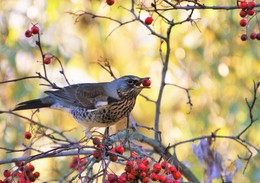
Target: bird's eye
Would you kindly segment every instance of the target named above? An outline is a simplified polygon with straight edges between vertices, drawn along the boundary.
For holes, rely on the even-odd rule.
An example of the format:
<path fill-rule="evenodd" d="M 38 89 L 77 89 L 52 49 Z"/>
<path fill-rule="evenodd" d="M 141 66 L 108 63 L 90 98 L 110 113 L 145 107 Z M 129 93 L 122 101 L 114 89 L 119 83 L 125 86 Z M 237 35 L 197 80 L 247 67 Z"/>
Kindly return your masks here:
<path fill-rule="evenodd" d="M 130 79 L 126 81 L 128 82 L 127 83 L 130 85 L 134 84 L 135 83 L 134 80 Z"/>

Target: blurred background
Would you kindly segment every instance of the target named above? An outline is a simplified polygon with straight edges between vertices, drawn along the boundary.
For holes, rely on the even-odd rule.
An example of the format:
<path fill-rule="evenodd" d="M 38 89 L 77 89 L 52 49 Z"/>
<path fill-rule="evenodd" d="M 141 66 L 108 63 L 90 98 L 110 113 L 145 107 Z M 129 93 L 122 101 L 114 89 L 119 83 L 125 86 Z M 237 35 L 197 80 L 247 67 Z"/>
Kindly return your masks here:
<path fill-rule="evenodd" d="M 159 50 L 160 40 L 150 34 L 146 27 L 137 21 L 120 27 L 113 21 L 85 16 L 78 19 L 68 12 L 88 11 L 103 16 L 112 17 L 123 22 L 134 19 L 131 13 L 122 7 L 129 8 L 129 1 L 118 0 L 113 6 L 108 6 L 105 1 L 67 0 L 60 1 L 44 0 L 0 0 L 0 81 L 2 81 L 34 75 L 37 71 L 43 73 L 40 53 L 35 43 L 35 38 L 26 38 L 23 33 L 35 23 L 40 27 L 42 45 L 44 52 L 56 55 L 62 62 L 67 76 L 71 84 L 85 82 L 100 82 L 114 80 L 111 76 L 96 63 L 108 59 L 112 67 L 114 74 L 118 77 L 129 74 L 137 75 L 141 77 L 150 76 L 152 83 L 151 89 L 141 92 L 152 100 L 157 99 L 161 79 L 162 63 Z M 174 27 L 172 31 L 171 44 L 172 49 L 166 82 L 193 89 L 190 92 L 194 110 L 190 114 L 185 91 L 172 86 L 167 86 L 163 95 L 159 129 L 163 131 L 162 138 L 165 145 L 209 134 L 219 128 L 218 135 L 236 135 L 249 124 L 248 109 L 244 98 L 252 99 L 253 80 L 260 81 L 260 45 L 258 41 L 249 40 L 243 43 L 240 39 L 240 35 L 245 33 L 245 29 L 239 26 L 239 10 L 195 10 L 194 17 L 196 21 L 192 23 L 186 23 Z M 0 110 L 12 109 L 18 102 L 43 96 L 43 91 L 49 88 L 39 85 L 45 82 L 35 79 L 9 83 L 0 85 Z M 29 123 L 11 115 L 0 114 L 0 146 L 8 148 L 21 148 L 21 144 L 30 143 L 23 138 L 24 131 L 29 129 Z M 35 115 L 35 120 L 59 130 L 67 130 L 74 129 L 67 135 L 72 139 L 79 139 L 84 136 L 84 131 L 68 114 L 53 110 L 43 109 Z M 41 179 L 58 177 L 69 169 L 69 164 L 67 158 L 58 158 L 54 161 L 50 159 L 32 162 L 41 173 Z M 247 150 L 236 142 L 225 139 L 218 139 L 215 148 L 223 157 L 224 162 L 231 164 L 238 156 L 245 157 L 249 156 Z M 132 113 L 134 120 L 143 125 L 154 127 L 155 105 L 142 97 L 138 97 L 136 106 Z M 197 159 L 192 153 L 190 143 L 177 147 L 177 154 L 180 160 L 190 167 L 196 176 L 202 179 L 203 175 L 203 170 Z M 260 181 L 260 155 L 255 153 L 244 174 L 241 169 L 235 177 L 235 182 L 255 182 Z M 56 60 L 47 66 L 50 79 L 61 87 L 67 85 L 59 71 L 60 67 Z M 257 147 L 260 147 L 260 123 L 258 121 L 242 136 Z M 154 22 L 150 27 L 159 33 L 165 34 L 167 26 L 154 14 Z M 167 14 L 176 21 L 185 19 L 188 13 L 184 9 Z M 202 2 L 207 5 L 235 5 L 235 1 L 222 1 L 209 0 Z M 0 159 L 25 155 L 19 154 L 7 153 L 1 150 Z M 259 32 L 257 23 L 253 19 L 248 30 Z M 260 104 L 259 100 L 254 110 L 255 118 L 260 118 L 259 108 Z M 48 148 L 48 142 L 44 141 L 38 144 L 43 150 Z M 30 117 L 33 111 L 21 111 L 20 114 Z M 143 10 L 139 16 L 144 20 L 149 14 Z M 111 128 L 114 130 L 125 127 L 125 122 Z M 0 165 L 0 172 L 8 168 L 14 165 Z M 145 131 L 152 138 L 154 133 Z M 37 168 L 38 163 L 42 164 Z"/>

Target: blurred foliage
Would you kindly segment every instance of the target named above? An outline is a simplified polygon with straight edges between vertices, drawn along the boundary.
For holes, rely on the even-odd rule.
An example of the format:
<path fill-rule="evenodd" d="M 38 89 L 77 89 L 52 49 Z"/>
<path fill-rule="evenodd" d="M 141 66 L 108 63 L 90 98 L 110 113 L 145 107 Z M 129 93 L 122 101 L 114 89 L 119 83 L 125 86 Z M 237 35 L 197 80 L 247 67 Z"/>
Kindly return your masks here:
<path fill-rule="evenodd" d="M 38 23 L 42 33 L 41 37 L 44 51 L 58 56 L 65 66 L 65 72 L 71 83 L 109 81 L 113 80 L 108 73 L 96 64 L 99 60 L 109 59 L 116 77 L 128 74 L 151 77 L 152 83 L 152 88 L 142 93 L 155 101 L 157 98 L 162 68 L 159 51 L 160 40 L 151 35 L 147 29 L 137 21 L 115 29 L 119 25 L 106 19 L 93 19 L 89 16 L 82 17 L 75 23 L 76 17 L 67 13 L 83 10 L 125 21 L 133 18 L 131 14 L 120 6 L 128 7 L 128 1 L 118 0 L 115 5 L 108 7 L 104 1 L 66 0 L 62 1 L 42 0 L 0 0 L 0 75 L 1 81 L 33 75 L 42 70 L 40 53 L 35 44 L 35 40 L 26 38 L 23 33 L 34 23 Z M 240 36 L 244 31 L 239 25 L 239 10 L 226 11 L 222 10 L 195 10 L 196 22 L 174 26 L 171 41 L 172 50 L 166 82 L 177 84 L 184 87 L 192 88 L 191 93 L 193 108 L 191 114 L 187 114 L 189 110 L 186 93 L 182 90 L 172 86 L 167 86 L 164 92 L 160 120 L 160 128 L 164 144 L 172 144 L 179 141 L 209 134 L 219 128 L 218 134 L 225 135 L 237 134 L 249 123 L 248 110 L 245 102 L 245 98 L 251 99 L 252 95 L 253 80 L 259 81 L 260 75 L 260 44 L 256 41 L 241 42 Z M 49 88 L 40 85 L 43 81 L 35 80 L 28 80 L 0 85 L 0 109 L 10 109 L 18 102 L 41 96 L 43 91 Z M 0 146 L 15 148 L 21 147 L 21 143 L 28 143 L 23 138 L 23 134 L 30 126 L 22 120 L 5 114 L 0 116 L 0 140 Z M 68 114 L 43 108 L 40 113 L 36 115 L 38 120 L 44 124 L 63 130 L 76 129 L 70 132 L 71 138 L 80 138 L 85 134 L 79 125 Z M 140 96 L 132 114 L 136 122 L 153 127 L 155 105 Z M 218 139 L 215 148 L 222 154 L 225 161 L 235 161 L 238 155 L 243 157 L 248 155 L 246 149 L 232 141 L 224 139 Z M 181 161 L 187 162 L 194 173 L 202 179 L 202 168 L 195 156 L 191 152 L 191 143 L 177 147 L 177 155 Z M 69 168 L 65 158 L 59 158 L 56 162 L 51 160 L 42 160 L 41 167 L 42 177 L 59 177 L 57 170 L 66 172 Z M 236 176 L 234 182 L 260 182 L 259 172 L 260 164 L 259 154 L 253 157 L 244 175 L 241 171 Z M 250 142 L 259 148 L 260 144 L 260 124 L 258 120 L 244 136 Z M 52 81 L 63 86 L 67 85 L 59 73 L 59 64 L 52 62 L 47 68 Z M 235 1 L 217 1 L 211 0 L 202 2 L 208 5 L 234 5 Z M 154 17 L 155 23 L 151 27 L 163 33 L 167 29 L 161 25 L 159 17 Z M 176 21 L 185 15 L 185 11 L 179 10 L 168 16 L 173 16 Z M 260 118 L 259 111 L 260 104 L 259 100 L 254 111 L 256 118 Z M 0 151 L 0 159 L 14 156 Z M 20 113 L 30 117 L 31 111 L 25 111 Z M 0 172 L 9 167 L 9 165 L 0 166 Z M 257 23 L 252 23 L 251 29 L 257 29 Z M 119 124 L 114 128 L 123 128 L 125 124 Z M 142 14 L 142 18 L 148 14 Z M 45 146 L 48 142 L 42 142 Z"/>

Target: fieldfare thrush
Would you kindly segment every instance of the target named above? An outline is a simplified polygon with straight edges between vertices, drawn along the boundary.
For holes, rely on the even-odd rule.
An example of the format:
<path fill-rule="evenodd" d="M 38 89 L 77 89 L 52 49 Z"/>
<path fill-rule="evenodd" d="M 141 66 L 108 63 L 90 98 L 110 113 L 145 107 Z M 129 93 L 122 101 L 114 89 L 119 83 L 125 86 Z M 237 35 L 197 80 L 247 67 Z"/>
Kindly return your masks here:
<path fill-rule="evenodd" d="M 94 127 L 107 127 L 112 125 L 124 118 L 128 116 L 134 107 L 136 98 L 143 88 L 150 88 L 145 84 L 149 77 L 142 78 L 135 76 L 131 75 L 127 75 L 119 78 L 111 82 L 93 83 L 88 83 L 76 84 L 65 87 L 57 90 L 45 91 L 48 96 L 41 98 L 27 101 L 17 104 L 13 111 L 32 109 L 44 108 L 46 107 L 63 110 L 71 114 L 74 118 L 76 120 L 86 128 L 86 133 L 87 137 L 91 137 L 90 129 Z"/>

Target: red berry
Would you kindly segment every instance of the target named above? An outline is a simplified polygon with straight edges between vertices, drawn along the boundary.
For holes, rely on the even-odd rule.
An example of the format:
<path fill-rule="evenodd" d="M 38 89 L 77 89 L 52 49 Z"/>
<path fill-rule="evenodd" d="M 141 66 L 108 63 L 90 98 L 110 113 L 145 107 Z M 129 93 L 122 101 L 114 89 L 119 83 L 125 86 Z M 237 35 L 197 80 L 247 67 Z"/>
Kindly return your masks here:
<path fill-rule="evenodd" d="M 3 174 L 5 178 L 6 177 L 10 177 L 11 175 L 11 171 L 9 170 L 4 170 Z"/>
<path fill-rule="evenodd" d="M 240 9 L 246 9 L 248 7 L 248 3 L 246 1 L 242 1 L 242 3 L 241 1 L 239 5 Z"/>
<path fill-rule="evenodd" d="M 158 174 L 154 173 L 152 173 L 151 172 L 150 177 L 153 181 L 157 181 L 158 179 Z"/>
<path fill-rule="evenodd" d="M 173 174 L 174 179 L 180 179 L 182 175 L 181 174 L 179 171 L 175 171 Z"/>
<path fill-rule="evenodd" d="M 110 6 L 114 4 L 115 2 L 115 0 L 106 0 L 106 3 Z"/>
<path fill-rule="evenodd" d="M 148 177 L 144 177 L 142 180 L 143 183 L 148 183 L 149 182 L 149 178 Z"/>
<path fill-rule="evenodd" d="M 155 163 L 153 166 L 153 170 L 156 172 L 160 172 L 161 168 L 162 168 L 160 163 Z"/>
<path fill-rule="evenodd" d="M 116 152 L 115 151 L 115 149 L 113 148 L 109 151 L 112 152 L 111 154 L 109 154 L 109 157 L 112 162 L 113 162 L 117 161 L 118 157 L 117 155 L 113 154 L 112 153 Z"/>
<path fill-rule="evenodd" d="M 118 176 L 114 174 L 108 174 L 107 178 L 108 176 L 107 180 L 110 182 L 117 181 L 118 180 Z"/>
<path fill-rule="evenodd" d="M 101 144 L 101 142 L 99 138 L 96 137 L 92 139 L 92 143 L 97 146 Z"/>
<path fill-rule="evenodd" d="M 8 178 L 6 178 L 1 182 L 6 183 L 12 183 L 12 181 Z"/>
<path fill-rule="evenodd" d="M 142 82 L 143 86 L 149 87 L 151 84 L 151 80 L 147 79 L 144 79 Z"/>
<path fill-rule="evenodd" d="M 167 169 L 168 167 L 168 162 L 165 162 L 165 161 L 161 163 L 161 167 L 164 169 Z"/>
<path fill-rule="evenodd" d="M 118 179 L 118 183 L 125 183 L 126 181 L 126 177 L 121 175 Z"/>
<path fill-rule="evenodd" d="M 254 40 L 256 39 L 256 35 L 258 35 L 254 32 L 253 31 L 250 35 L 250 37 L 253 41 Z"/>
<path fill-rule="evenodd" d="M 124 152 L 124 147 L 123 146 L 120 146 L 116 147 L 115 151 L 120 154 L 123 154 Z"/>
<path fill-rule="evenodd" d="M 32 34 L 39 34 L 39 30 L 38 26 L 34 25 L 31 27 L 31 30 Z"/>
<path fill-rule="evenodd" d="M 29 38 L 32 36 L 32 32 L 30 30 L 26 30 L 25 35 L 28 39 Z"/>
<path fill-rule="evenodd" d="M 24 133 L 24 137 L 27 139 L 30 139 L 32 136 L 31 132 L 27 131 Z"/>
<path fill-rule="evenodd" d="M 24 165 L 25 164 L 21 161 L 17 161 L 19 162 L 15 162 L 15 165 L 18 167 L 20 167 Z"/>
<path fill-rule="evenodd" d="M 170 172 L 173 173 L 177 171 L 177 170 L 174 166 L 170 166 L 169 169 Z"/>
<path fill-rule="evenodd" d="M 132 152 L 131 153 L 131 157 L 136 157 L 138 153 L 134 151 Z"/>
<path fill-rule="evenodd" d="M 45 59 L 44 57 L 44 64 L 50 64 L 51 62 L 51 58 L 50 57 L 46 57 Z"/>
<path fill-rule="evenodd" d="M 145 20 L 145 24 L 149 25 L 153 22 L 153 18 L 151 17 L 147 17 Z"/>
<path fill-rule="evenodd" d="M 250 9 L 248 11 L 247 9 L 247 14 L 251 16 L 254 15 L 255 11 L 256 10 Z"/>
<path fill-rule="evenodd" d="M 247 13 L 246 11 L 242 10 L 240 11 L 240 15 L 242 18 L 246 17 Z"/>
<path fill-rule="evenodd" d="M 177 180 L 175 180 L 171 183 L 181 183 Z"/>
<path fill-rule="evenodd" d="M 165 182 L 166 181 L 166 177 L 163 175 L 158 175 L 158 178 L 160 182 Z"/>
<path fill-rule="evenodd" d="M 134 162 L 130 160 L 129 159 L 126 163 L 126 166 L 133 167 L 134 166 Z"/>
<path fill-rule="evenodd" d="M 146 171 L 148 169 L 146 165 L 142 163 L 141 162 L 138 166 L 138 169 L 142 171 Z"/>
<path fill-rule="evenodd" d="M 30 164 L 29 163 L 28 168 L 32 173 L 35 169 L 35 168 L 32 164 Z"/>
<path fill-rule="evenodd" d="M 40 177 L 40 173 L 38 172 L 34 172 L 33 176 L 36 178 Z"/>
<path fill-rule="evenodd" d="M 93 153 L 93 157 L 97 159 L 100 159 L 102 155 L 100 150 L 94 150 Z"/>
<path fill-rule="evenodd" d="M 143 178 L 147 176 L 147 173 L 145 171 L 141 171 L 143 172 L 140 172 L 139 177 Z"/>
<path fill-rule="evenodd" d="M 256 4 L 254 1 L 250 1 L 252 2 L 248 2 L 248 8 L 251 9 L 255 8 Z"/>
<path fill-rule="evenodd" d="M 248 38 L 247 34 L 243 34 L 242 33 L 241 38 L 242 41 L 246 41 Z"/>
<path fill-rule="evenodd" d="M 131 173 L 127 174 L 127 179 L 130 180 L 134 180 L 135 178 L 136 177 L 132 174 Z"/>
<path fill-rule="evenodd" d="M 142 160 L 142 163 L 145 165 L 149 165 L 149 160 L 146 158 Z"/>
<path fill-rule="evenodd" d="M 260 33 L 257 33 L 256 38 L 258 40 L 260 40 Z"/>
<path fill-rule="evenodd" d="M 245 27 L 247 24 L 247 20 L 245 19 L 241 19 L 240 22 L 240 26 Z"/>

